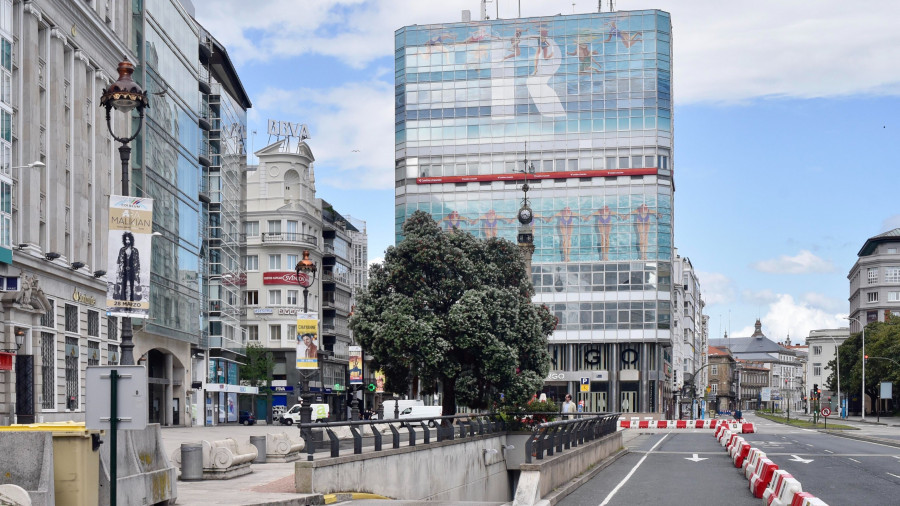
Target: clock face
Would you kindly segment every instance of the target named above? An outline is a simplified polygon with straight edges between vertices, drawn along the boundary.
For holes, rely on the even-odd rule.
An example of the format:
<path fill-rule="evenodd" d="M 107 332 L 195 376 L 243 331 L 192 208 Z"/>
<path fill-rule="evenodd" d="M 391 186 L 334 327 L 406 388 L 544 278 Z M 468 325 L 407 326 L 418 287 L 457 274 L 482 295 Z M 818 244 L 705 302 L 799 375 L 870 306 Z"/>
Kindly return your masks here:
<path fill-rule="evenodd" d="M 518 217 L 519 221 L 523 223 L 527 223 L 531 221 L 532 217 L 532 211 L 527 208 L 523 208 L 519 210 Z"/>

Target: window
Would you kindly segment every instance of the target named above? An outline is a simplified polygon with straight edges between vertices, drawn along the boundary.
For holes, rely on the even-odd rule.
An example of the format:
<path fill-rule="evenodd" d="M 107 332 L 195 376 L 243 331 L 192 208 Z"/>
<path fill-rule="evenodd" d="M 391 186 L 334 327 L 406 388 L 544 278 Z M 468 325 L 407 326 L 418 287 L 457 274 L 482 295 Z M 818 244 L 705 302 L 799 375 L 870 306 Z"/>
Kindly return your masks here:
<path fill-rule="evenodd" d="M 42 385 L 41 394 L 41 405 L 42 409 L 55 409 L 55 379 L 56 375 L 55 358 L 55 338 L 54 334 L 46 332 L 41 332 L 41 363 L 42 367 L 41 378 Z"/>
<path fill-rule="evenodd" d="M 900 301 L 900 291 L 889 291 L 888 294 L 888 301 L 891 302 L 895 302 Z"/>
<path fill-rule="evenodd" d="M 268 295 L 268 305 L 281 305 L 281 290 L 269 290 Z"/>
<path fill-rule="evenodd" d="M 287 294 L 286 303 L 288 305 L 296 306 L 298 303 L 298 290 L 287 290 Z"/>
<path fill-rule="evenodd" d="M 281 269 L 281 255 L 277 254 L 270 254 L 269 257 L 269 267 L 268 265 L 269 270 L 277 270 Z"/>
<path fill-rule="evenodd" d="M 99 337 L 100 335 L 99 312 L 91 310 L 87 311 L 88 336 L 95 337 Z"/>
<path fill-rule="evenodd" d="M 4 181 L 0 183 L 0 246 L 10 250 L 12 246 L 12 222 L 11 218 L 12 214 L 12 186 L 8 183 Z M 2 166 L 4 174 L 9 170 L 9 165 L 3 159 Z"/>
<path fill-rule="evenodd" d="M 118 322 L 117 317 L 109 316 L 107 319 L 107 338 L 110 340 L 118 340 Z"/>
<path fill-rule="evenodd" d="M 289 254 L 287 255 L 286 256 L 286 267 L 290 269 L 292 269 L 296 266 L 299 261 L 299 256 L 295 254 Z"/>
<path fill-rule="evenodd" d="M 897 248 L 887 248 L 887 253 L 890 254 L 897 254 Z"/>
<path fill-rule="evenodd" d="M 255 306 L 259 305 L 259 298 L 258 291 L 254 290 L 249 290 L 245 292 L 245 300 L 244 304 L 250 306 Z"/>
<path fill-rule="evenodd" d="M 88 361 L 87 366 L 100 366 L 100 343 L 96 341 L 88 341 L 87 343 Z"/>
<path fill-rule="evenodd" d="M 296 239 L 296 236 L 299 230 L 298 229 L 299 222 L 294 220 L 288 220 L 286 223 L 286 231 L 289 235 L 291 240 Z"/>
<path fill-rule="evenodd" d="M 813 376 L 821 376 L 822 372 L 821 363 L 813 363 Z"/>
<path fill-rule="evenodd" d="M 119 353 L 118 346 L 114 344 L 108 344 L 108 350 L 107 365 L 118 365 L 119 359 Z"/>
<path fill-rule="evenodd" d="M 710 386 L 710 392 L 712 395 L 716 395 L 718 390 L 718 384 L 716 383 L 711 383 Z"/>
<path fill-rule="evenodd" d="M 269 339 L 272 341 L 281 341 L 282 331 L 281 325 L 269 325 Z"/>
<path fill-rule="evenodd" d="M 885 283 L 900 283 L 900 266 L 886 266 L 885 269 Z"/>
<path fill-rule="evenodd" d="M 77 337 L 66 337 L 65 356 L 66 399 L 66 410 L 78 410 L 79 381 L 79 372 L 78 368 L 79 354 L 79 346 Z M 68 310 L 67 312 L 67 321 L 68 319 Z"/>
<path fill-rule="evenodd" d="M 868 268 L 867 271 L 867 276 L 868 284 L 873 284 L 877 283 L 877 279 L 878 269 L 876 268 Z"/>
<path fill-rule="evenodd" d="M 878 292 L 870 292 L 868 293 L 867 294 L 867 300 L 869 303 L 873 303 L 878 302 Z"/>
<path fill-rule="evenodd" d="M 817 356 L 822 354 L 822 346 L 820 345 L 816 345 L 812 346 L 812 351 L 814 356 Z"/>
<path fill-rule="evenodd" d="M 718 376 L 718 370 L 717 365 L 713 365 L 711 366 L 710 367 L 710 374 L 713 376 Z"/>
<path fill-rule="evenodd" d="M 65 304 L 65 328 L 66 332 L 79 333 L 78 324 L 78 307 L 75 305 Z"/>
<path fill-rule="evenodd" d="M 245 257 L 244 262 L 246 271 L 259 271 L 259 260 L 258 255 L 249 255 Z"/>
<path fill-rule="evenodd" d="M 247 237 L 256 237 L 260 235 L 259 223 L 257 220 L 252 222 L 244 222 L 244 232 Z"/>
<path fill-rule="evenodd" d="M 281 234 L 281 220 L 268 220 L 267 225 L 267 230 L 269 234 Z"/>
<path fill-rule="evenodd" d="M 254 325 L 255 326 L 248 326 L 247 328 L 247 332 L 248 340 L 251 341 L 259 341 L 259 327 Z"/>

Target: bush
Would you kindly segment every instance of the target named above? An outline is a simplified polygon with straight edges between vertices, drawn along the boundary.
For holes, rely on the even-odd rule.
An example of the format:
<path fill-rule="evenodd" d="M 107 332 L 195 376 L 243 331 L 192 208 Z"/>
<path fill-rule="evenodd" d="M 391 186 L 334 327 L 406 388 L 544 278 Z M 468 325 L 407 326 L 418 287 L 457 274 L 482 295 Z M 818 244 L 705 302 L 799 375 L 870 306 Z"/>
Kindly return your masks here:
<path fill-rule="evenodd" d="M 559 412 L 559 407 L 554 401 L 537 401 L 533 400 L 523 406 L 513 405 L 501 405 L 497 406 L 501 419 L 506 423 L 508 430 L 512 431 L 523 430 L 533 430 L 534 427 L 542 423 L 556 420 Z"/>

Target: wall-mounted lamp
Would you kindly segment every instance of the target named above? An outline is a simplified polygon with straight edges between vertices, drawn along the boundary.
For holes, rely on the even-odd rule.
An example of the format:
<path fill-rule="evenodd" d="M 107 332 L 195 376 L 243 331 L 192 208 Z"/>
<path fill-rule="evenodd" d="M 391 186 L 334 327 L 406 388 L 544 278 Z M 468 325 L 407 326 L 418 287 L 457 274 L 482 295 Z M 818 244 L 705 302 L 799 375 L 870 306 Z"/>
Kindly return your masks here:
<path fill-rule="evenodd" d="M 25 331 L 18 327 L 15 331 L 15 336 L 16 350 L 18 351 L 24 343 L 25 337 Z"/>
<path fill-rule="evenodd" d="M 84 267 L 85 263 L 84 262 L 76 261 L 77 262 L 72 262 L 71 267 L 72 270 L 78 270 Z"/>
<path fill-rule="evenodd" d="M 95 278 L 99 278 L 105 275 L 107 271 L 103 270 L 96 270 L 98 271 L 94 271 L 93 275 Z"/>
<path fill-rule="evenodd" d="M 42 162 L 38 160 L 25 165 L 10 167 L 10 170 L 14 169 L 27 168 L 35 168 L 42 169 L 46 167 L 46 165 Z"/>
<path fill-rule="evenodd" d="M 49 252 L 45 254 L 45 259 L 49 261 L 52 261 L 56 259 L 60 258 L 61 254 L 56 252 Z"/>

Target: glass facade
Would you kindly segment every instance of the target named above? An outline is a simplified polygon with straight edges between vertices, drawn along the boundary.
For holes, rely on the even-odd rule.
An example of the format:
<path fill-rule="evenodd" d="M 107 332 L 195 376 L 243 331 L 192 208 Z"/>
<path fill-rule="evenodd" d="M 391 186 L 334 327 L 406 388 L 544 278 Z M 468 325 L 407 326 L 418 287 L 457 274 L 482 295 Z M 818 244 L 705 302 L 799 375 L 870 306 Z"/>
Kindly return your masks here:
<path fill-rule="evenodd" d="M 445 229 L 459 228 L 480 237 L 501 237 L 516 242 L 523 176 L 530 179 L 529 201 L 535 215 L 532 277 L 536 291 L 535 301 L 548 305 L 559 321 L 550 343 L 573 343 L 582 355 L 591 343 L 613 342 L 603 353 L 628 358 L 607 362 L 608 383 L 592 386 L 587 407 L 631 411 L 661 411 L 666 393 L 658 376 L 663 367 L 661 348 L 671 344 L 673 229 L 671 58 L 671 21 L 668 13 L 650 10 L 516 19 L 495 20 L 403 27 L 395 33 L 396 234 L 399 242 L 403 221 L 416 210 L 428 211 Z M 550 395 L 573 386 L 548 381 Z M 580 368 L 573 362 L 559 361 L 552 369 Z M 526 161 L 530 172 L 522 176 Z"/>
<path fill-rule="evenodd" d="M 151 318 L 149 331 L 197 344 L 200 336 L 200 295 L 201 209 L 198 193 L 201 172 L 198 160 L 200 137 L 198 122 L 199 94 L 197 85 L 199 39 L 196 25 L 170 0 L 149 0 L 133 3 L 135 19 L 134 44 L 141 63 L 134 75 L 150 96 L 150 106 L 145 112 L 145 123 L 138 140 L 132 143 L 132 195 L 154 198 L 154 230 L 163 234 L 153 240 L 150 296 Z"/>

